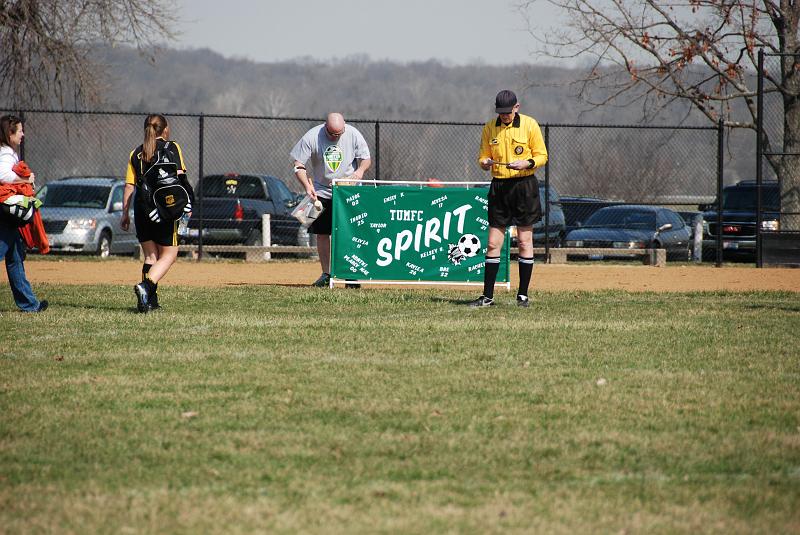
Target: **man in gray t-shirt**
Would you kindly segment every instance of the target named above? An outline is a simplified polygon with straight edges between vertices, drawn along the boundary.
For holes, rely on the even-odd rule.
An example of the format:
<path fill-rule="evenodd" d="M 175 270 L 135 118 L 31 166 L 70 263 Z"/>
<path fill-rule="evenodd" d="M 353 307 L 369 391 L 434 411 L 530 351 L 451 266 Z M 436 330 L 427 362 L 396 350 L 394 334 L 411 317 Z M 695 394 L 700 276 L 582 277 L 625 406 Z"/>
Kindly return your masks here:
<path fill-rule="evenodd" d="M 362 134 L 354 126 L 346 125 L 343 115 L 339 113 L 329 113 L 325 123 L 309 130 L 296 144 L 290 154 L 294 161 L 295 176 L 307 194 L 315 200 L 320 200 L 323 205 L 323 211 L 310 227 L 310 231 L 317 235 L 317 247 L 323 274 L 315 281 L 314 286 L 327 286 L 330 279 L 330 237 L 332 229 L 331 184 L 332 179 L 348 178 L 354 180 L 361 180 L 371 164 L 369 148 Z M 310 159 L 313 181 L 310 179 L 306 165 Z"/>

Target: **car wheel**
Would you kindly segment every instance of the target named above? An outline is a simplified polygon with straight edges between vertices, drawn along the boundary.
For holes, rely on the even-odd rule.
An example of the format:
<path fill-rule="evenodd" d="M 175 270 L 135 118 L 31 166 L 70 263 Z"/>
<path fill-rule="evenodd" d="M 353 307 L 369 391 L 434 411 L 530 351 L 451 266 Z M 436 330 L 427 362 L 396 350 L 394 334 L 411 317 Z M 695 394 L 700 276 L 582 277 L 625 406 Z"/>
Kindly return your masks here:
<path fill-rule="evenodd" d="M 99 257 L 103 258 L 107 258 L 110 256 L 111 252 L 112 239 L 111 234 L 108 230 L 103 230 L 100 236 L 96 253 Z"/>
<path fill-rule="evenodd" d="M 254 230 L 250 234 L 244 244 L 250 246 L 263 246 L 263 241 L 262 234 L 260 230 Z"/>

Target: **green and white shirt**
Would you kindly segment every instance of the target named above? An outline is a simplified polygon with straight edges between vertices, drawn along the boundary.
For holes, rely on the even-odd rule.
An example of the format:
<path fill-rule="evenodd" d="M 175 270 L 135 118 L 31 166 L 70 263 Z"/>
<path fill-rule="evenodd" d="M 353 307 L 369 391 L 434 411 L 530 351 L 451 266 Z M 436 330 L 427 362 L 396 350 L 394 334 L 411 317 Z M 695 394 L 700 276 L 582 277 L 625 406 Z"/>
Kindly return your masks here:
<path fill-rule="evenodd" d="M 331 140 L 325 132 L 325 124 L 310 129 L 298 142 L 290 152 L 290 156 L 295 160 L 306 164 L 310 159 L 312 167 L 311 171 L 314 181 L 314 187 L 319 197 L 326 198 L 331 198 L 331 183 L 332 179 L 344 178 L 353 174 L 358 166 L 358 161 L 370 159 L 370 152 L 364 137 L 355 127 L 347 123 L 345 131 L 337 140 Z"/>

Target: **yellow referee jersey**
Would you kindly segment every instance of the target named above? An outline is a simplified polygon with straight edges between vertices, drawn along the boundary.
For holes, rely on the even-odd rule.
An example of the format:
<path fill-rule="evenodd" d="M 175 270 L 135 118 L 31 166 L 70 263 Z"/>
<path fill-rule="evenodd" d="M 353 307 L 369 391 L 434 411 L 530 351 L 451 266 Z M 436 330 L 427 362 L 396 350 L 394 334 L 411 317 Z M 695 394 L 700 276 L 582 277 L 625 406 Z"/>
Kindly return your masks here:
<path fill-rule="evenodd" d="M 503 179 L 528 176 L 534 174 L 536 169 L 545 165 L 548 160 L 548 154 L 540 128 L 537 122 L 531 117 L 517 113 L 511 125 L 504 125 L 499 118 L 486 123 L 483 130 L 478 161 L 489 158 L 502 164 L 492 166 L 491 170 L 493 178 Z M 535 163 L 533 168 L 519 171 L 507 168 L 504 164 L 519 160 L 531 160 Z"/>

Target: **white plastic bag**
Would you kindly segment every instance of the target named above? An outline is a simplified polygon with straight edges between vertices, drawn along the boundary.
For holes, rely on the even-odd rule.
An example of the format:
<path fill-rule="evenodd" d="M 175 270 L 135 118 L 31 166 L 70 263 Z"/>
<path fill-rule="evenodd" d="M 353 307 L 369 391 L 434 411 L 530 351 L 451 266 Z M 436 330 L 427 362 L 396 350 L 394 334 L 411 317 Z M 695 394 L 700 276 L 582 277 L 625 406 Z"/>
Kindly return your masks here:
<path fill-rule="evenodd" d="M 310 196 L 306 195 L 294 209 L 291 215 L 299 220 L 304 225 L 309 225 L 318 218 L 319 214 L 322 212 L 321 203 L 315 205 L 314 201 Z"/>

